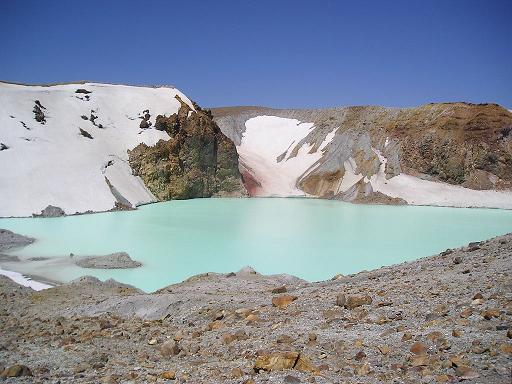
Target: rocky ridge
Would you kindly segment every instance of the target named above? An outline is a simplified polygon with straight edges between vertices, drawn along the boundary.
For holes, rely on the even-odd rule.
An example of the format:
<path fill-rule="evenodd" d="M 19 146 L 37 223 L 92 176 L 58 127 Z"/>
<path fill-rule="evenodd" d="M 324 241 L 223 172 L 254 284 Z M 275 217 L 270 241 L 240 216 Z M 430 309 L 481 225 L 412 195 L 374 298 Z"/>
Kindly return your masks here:
<path fill-rule="evenodd" d="M 382 166 L 387 181 L 400 174 L 406 174 L 425 180 L 459 186 L 474 190 L 510 190 L 512 186 L 512 113 L 496 104 L 440 103 L 411 108 L 389 108 L 369 106 L 311 110 L 282 110 L 258 107 L 233 107 L 212 109 L 214 117 L 224 133 L 240 146 L 246 128 L 245 123 L 251 118 L 266 115 L 314 123 L 314 129 L 298 142 L 294 142 L 286 155 L 288 159 L 295 157 L 302 146 L 310 145 L 310 153 L 317 152 L 330 133 L 335 130 L 334 137 L 322 152 L 321 158 L 310 168 L 304 169 L 302 175 L 297 181 L 297 186 L 308 195 L 352 201 L 387 201 L 366 186 L 379 172 Z M 363 181 L 349 195 L 339 189 L 347 172 L 358 173 Z M 246 183 L 255 183 L 250 166 L 243 171 Z"/>
<path fill-rule="evenodd" d="M 238 168 L 238 157 L 234 145 L 220 130 L 208 110 L 203 110 L 195 104 L 195 112 L 177 96 L 176 97 L 181 104 L 178 112 L 170 116 L 160 115 L 156 117 L 155 129 L 166 132 L 170 136 L 170 140 L 161 140 L 152 147 L 142 143 L 129 152 L 129 161 L 135 175 L 140 176 L 148 188 L 159 200 L 184 199 L 199 197 L 224 196 L 242 196 L 246 194 Z"/>
<path fill-rule="evenodd" d="M 38 383 L 47 381 L 97 383 L 179 382 L 199 383 L 390 383 L 403 382 L 426 383 L 503 383 L 509 379 L 512 360 L 512 303 L 510 295 L 512 270 L 512 236 L 510 234 L 415 261 L 348 276 L 337 275 L 329 281 L 310 283 L 288 276 L 263 276 L 248 267 L 236 273 L 223 274 L 207 273 L 149 294 L 111 280 L 103 282 L 89 276 L 68 284 L 38 292 L 19 286 L 5 278 L 0 278 L 0 294 L 3 304 L 0 310 L 0 367 L 3 376 L 20 376 L 6 381 Z"/>

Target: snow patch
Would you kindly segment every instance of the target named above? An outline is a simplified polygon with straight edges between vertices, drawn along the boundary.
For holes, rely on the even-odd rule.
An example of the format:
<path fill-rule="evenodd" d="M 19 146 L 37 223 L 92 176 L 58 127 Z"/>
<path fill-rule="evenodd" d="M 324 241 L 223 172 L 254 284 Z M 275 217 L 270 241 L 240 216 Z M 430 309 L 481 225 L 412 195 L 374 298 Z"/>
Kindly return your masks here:
<path fill-rule="evenodd" d="M 322 149 L 333 139 L 336 129 L 329 133 L 317 152 L 309 153 L 313 146 L 312 144 L 303 144 L 299 149 L 296 155 L 292 157 L 291 153 L 301 140 L 313 130 L 314 123 L 303 123 L 295 119 L 283 118 L 272 116 L 258 116 L 245 121 L 246 129 L 242 137 L 241 143 L 237 148 L 241 168 L 248 170 L 252 176 L 260 185 L 251 194 L 262 197 L 267 196 L 283 197 L 292 196 L 305 196 L 305 193 L 297 188 L 297 180 L 322 157 Z"/>
<path fill-rule="evenodd" d="M 345 192 L 358 182 L 363 178 L 363 174 L 356 174 L 355 171 L 357 167 L 355 160 L 351 157 L 344 162 L 345 173 L 339 186 L 336 193 Z"/>
<path fill-rule="evenodd" d="M 387 158 L 383 156 L 379 150 L 373 148 L 381 163 L 378 174 L 372 176 L 370 180 L 373 189 L 391 197 L 398 197 L 404 199 L 408 204 L 415 205 L 447 206 L 454 207 L 472 207 L 499 208 L 512 209 L 512 191 L 474 190 L 450 184 L 425 180 L 403 173 L 386 180 L 385 170 Z"/>
<path fill-rule="evenodd" d="M 20 273 L 6 270 L 0 269 L 0 274 L 9 278 L 13 281 L 23 286 L 28 287 L 36 291 L 47 289 L 53 286 L 36 281 L 24 276 Z"/>

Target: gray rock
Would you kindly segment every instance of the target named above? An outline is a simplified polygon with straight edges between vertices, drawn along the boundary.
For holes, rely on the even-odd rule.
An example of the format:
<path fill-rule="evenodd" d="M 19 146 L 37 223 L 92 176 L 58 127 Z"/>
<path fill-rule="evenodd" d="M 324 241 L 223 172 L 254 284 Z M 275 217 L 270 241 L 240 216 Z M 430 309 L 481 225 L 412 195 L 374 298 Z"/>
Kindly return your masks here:
<path fill-rule="evenodd" d="M 8 250 L 8 249 L 26 246 L 27 245 L 33 243 L 36 239 L 17 234 L 5 229 L 0 229 L 0 251 Z"/>
<path fill-rule="evenodd" d="M 40 214 L 33 214 L 34 217 L 57 217 L 64 216 L 65 214 L 64 210 L 62 208 L 51 205 L 49 205 L 44 209 L 42 210 Z"/>
<path fill-rule="evenodd" d="M 142 263 L 132 260 L 129 255 L 125 252 L 117 252 L 111 254 L 99 256 L 82 256 L 74 257 L 74 263 L 79 266 L 83 268 L 111 269 L 121 269 L 141 267 Z"/>

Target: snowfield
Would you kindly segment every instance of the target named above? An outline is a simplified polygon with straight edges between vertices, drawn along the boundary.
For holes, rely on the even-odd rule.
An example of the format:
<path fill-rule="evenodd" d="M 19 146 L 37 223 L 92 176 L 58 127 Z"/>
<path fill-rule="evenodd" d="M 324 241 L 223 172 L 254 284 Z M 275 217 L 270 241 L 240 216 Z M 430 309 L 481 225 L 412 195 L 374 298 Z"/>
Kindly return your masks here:
<path fill-rule="evenodd" d="M 0 150 L 0 175 L 0 217 L 18 216 L 29 216 L 39 213 L 49 205 L 61 207 L 67 215 L 89 211 L 106 211 L 112 209 L 118 201 L 128 203 L 133 206 L 151 202 L 156 200 L 139 177 L 134 176 L 128 164 L 127 150 L 132 149 L 140 143 L 152 145 L 162 139 L 169 139 L 167 133 L 153 129 L 156 116 L 160 114 L 170 115 L 177 112 L 180 106 L 176 94 L 193 109 L 192 102 L 177 89 L 165 87 L 155 88 L 91 83 L 48 86 L 30 86 L 0 83 Z M 46 120 L 43 124 L 35 120 L 34 106 L 38 100 Z M 149 110 L 151 127 L 147 129 L 138 128 L 145 110 Z M 79 88 L 91 93 L 75 93 Z M 80 129 L 91 135 L 92 139 L 83 135 Z M 97 117 L 91 121 L 91 114 Z"/>
<path fill-rule="evenodd" d="M 291 158 L 290 154 L 293 149 L 313 128 L 313 123 L 302 123 L 295 119 L 283 118 L 272 116 L 259 116 L 248 120 L 245 124 L 246 128 L 240 144 L 237 148 L 241 170 L 250 172 L 252 176 L 260 185 L 251 195 L 261 197 L 278 197 L 305 196 L 305 193 L 297 188 L 297 180 L 317 161 L 322 157 L 322 149 L 334 138 L 334 131 L 329 134 L 317 152 L 310 153 L 311 145 L 303 145 L 295 156 Z"/>

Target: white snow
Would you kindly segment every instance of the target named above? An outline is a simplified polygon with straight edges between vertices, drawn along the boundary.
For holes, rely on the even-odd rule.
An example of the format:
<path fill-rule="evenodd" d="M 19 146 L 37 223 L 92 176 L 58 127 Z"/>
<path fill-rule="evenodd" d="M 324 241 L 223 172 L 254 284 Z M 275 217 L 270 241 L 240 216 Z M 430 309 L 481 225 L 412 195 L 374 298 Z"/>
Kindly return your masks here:
<path fill-rule="evenodd" d="M 262 197 L 267 196 L 283 197 L 290 196 L 305 196 L 305 193 L 297 188 L 297 181 L 303 173 L 322 157 L 322 149 L 334 138 L 335 130 L 329 133 L 317 152 L 309 153 L 313 145 L 305 144 L 300 147 L 296 156 L 290 157 L 292 150 L 313 128 L 313 123 L 302 123 L 295 119 L 283 118 L 272 116 L 258 116 L 245 121 L 246 129 L 242 137 L 241 144 L 236 148 L 240 158 L 241 167 L 250 170 L 252 177 L 262 185 L 253 195 Z M 276 160 L 282 153 L 287 153 L 281 161 Z"/>
<path fill-rule="evenodd" d="M 350 158 L 344 162 L 345 172 L 341 182 L 337 189 L 336 193 L 348 191 L 347 190 L 351 187 L 358 182 L 363 178 L 363 174 L 356 174 L 355 171 L 357 167 L 354 158 Z"/>
<path fill-rule="evenodd" d="M 191 101 L 175 88 L 154 88 L 92 83 L 49 86 L 28 86 L 0 83 L 0 142 L 8 146 L 7 150 L 0 151 L 0 216 L 29 216 L 51 205 L 60 207 L 68 214 L 87 211 L 104 211 L 113 208 L 116 201 L 105 180 L 105 175 L 117 191 L 133 205 L 155 201 L 154 197 L 147 189 L 140 178 L 133 175 L 127 162 L 128 158 L 127 151 L 143 142 L 151 146 L 161 139 L 170 139 L 166 133 L 153 129 L 156 116 L 160 114 L 170 115 L 177 112 L 180 106 L 176 94 L 193 109 Z M 45 107 L 46 122 L 44 126 L 35 121 L 33 110 L 36 99 Z M 146 108 L 150 110 L 152 127 L 145 130 L 139 128 L 140 121 L 139 117 Z M 93 125 L 91 121 L 82 119 L 82 115 L 89 117 L 93 109 L 97 125 L 101 124 L 103 129 Z M 83 94 L 74 93 L 79 87 L 91 91 L 88 102 Z M 89 139 L 79 134 L 80 127 L 94 137 Z M 29 129 L 23 128 L 22 121 Z M 110 160 L 112 165 L 106 167 Z"/>
<path fill-rule="evenodd" d="M 36 291 L 39 291 L 45 289 L 51 288 L 53 286 L 36 281 L 35 281 L 17 272 L 10 271 L 4 270 L 0 268 L 0 274 L 9 278 L 15 282 L 23 286 L 31 288 Z"/>
<path fill-rule="evenodd" d="M 379 173 L 371 177 L 370 181 L 374 191 L 378 191 L 389 196 L 403 198 L 408 204 L 415 205 L 425 205 L 459 207 L 479 207 L 512 209 L 512 191 L 475 190 L 440 182 L 436 182 L 425 180 L 406 174 L 402 173 L 388 180 L 387 181 L 384 172 L 387 160 L 380 152 L 374 148 L 373 150 L 378 156 L 381 163 Z"/>

